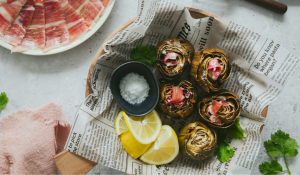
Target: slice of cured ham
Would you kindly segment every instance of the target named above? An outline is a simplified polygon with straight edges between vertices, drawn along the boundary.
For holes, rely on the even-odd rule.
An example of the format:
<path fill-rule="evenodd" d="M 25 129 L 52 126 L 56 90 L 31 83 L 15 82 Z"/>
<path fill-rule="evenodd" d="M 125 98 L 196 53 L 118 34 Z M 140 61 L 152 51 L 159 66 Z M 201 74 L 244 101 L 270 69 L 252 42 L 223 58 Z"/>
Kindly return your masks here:
<path fill-rule="evenodd" d="M 178 64 L 177 59 L 176 61 L 177 55 L 178 54 L 171 52 L 169 52 L 169 54 L 168 52 L 164 58 L 164 62 L 166 66 L 174 66 Z"/>
<path fill-rule="evenodd" d="M 26 31 L 25 36 L 22 41 L 18 46 L 13 47 L 12 52 L 22 52 L 38 48 L 43 48 L 45 44 L 45 26 L 44 9 L 43 4 L 44 6 L 44 1 L 42 0 L 37 0 L 35 6 L 34 5 L 35 10 L 34 12 L 32 21 L 30 26 L 29 27 Z"/>
<path fill-rule="evenodd" d="M 91 3 L 100 11 L 101 11 L 101 14 L 104 10 L 103 9 L 105 8 L 100 0 L 90 0 Z"/>
<path fill-rule="evenodd" d="M 25 5 L 25 6 L 29 7 L 27 6 L 35 6 L 36 4 L 36 0 L 28 0 Z"/>
<path fill-rule="evenodd" d="M 18 0 L 8 4 L 2 4 L 0 7 L 0 35 L 4 34 L 9 28 L 10 27 L 12 22 L 16 19 L 19 14 L 20 10 L 21 12 L 22 6 L 28 1 L 26 0 Z"/>
<path fill-rule="evenodd" d="M 62 9 L 58 0 L 45 0 L 44 9 L 45 7 L 45 47 L 43 48 L 43 52 L 46 52 L 52 49 L 63 46 L 69 43 L 69 34 L 68 30 L 66 26 L 66 23 Z"/>
<path fill-rule="evenodd" d="M 0 4 L 12 3 L 13 2 L 17 0 L 0 0 Z"/>
<path fill-rule="evenodd" d="M 0 0 L 0 5 L 3 4 L 8 4 L 16 1 L 18 0 Z M 25 2 L 26 2 L 26 1 L 25 0 Z"/>
<path fill-rule="evenodd" d="M 182 101 L 183 97 L 183 88 L 181 88 L 178 86 L 173 86 L 172 89 L 172 99 L 169 101 L 172 103 L 178 102 Z"/>
<path fill-rule="evenodd" d="M 100 0 L 105 8 L 107 7 L 110 2 L 110 0 Z"/>
<path fill-rule="evenodd" d="M 69 41 L 70 43 L 81 37 L 88 31 L 88 27 L 86 22 L 73 8 L 68 2 L 67 0 L 60 0 L 61 4 L 62 10 L 64 14 L 66 22 L 66 25 L 69 32 L 70 37 Z"/>
<path fill-rule="evenodd" d="M 104 9 L 100 10 L 96 8 L 91 1 L 87 0 L 68 0 L 68 1 L 72 7 L 76 10 L 76 12 L 84 18 L 90 28 L 95 25 L 95 23 L 99 18 L 103 10 Z"/>
<path fill-rule="evenodd" d="M 213 59 L 209 61 L 209 63 L 208 70 L 212 72 L 212 78 L 215 80 L 217 80 L 222 71 L 221 68 L 221 67 L 218 60 L 217 59 Z"/>
<path fill-rule="evenodd" d="M 27 5 L 23 7 L 19 15 L 11 26 L 4 35 L 0 37 L 1 39 L 2 40 L 13 45 L 17 45 L 20 44 L 25 35 L 26 31 L 30 24 L 34 13 L 34 7 L 31 5 Z"/>

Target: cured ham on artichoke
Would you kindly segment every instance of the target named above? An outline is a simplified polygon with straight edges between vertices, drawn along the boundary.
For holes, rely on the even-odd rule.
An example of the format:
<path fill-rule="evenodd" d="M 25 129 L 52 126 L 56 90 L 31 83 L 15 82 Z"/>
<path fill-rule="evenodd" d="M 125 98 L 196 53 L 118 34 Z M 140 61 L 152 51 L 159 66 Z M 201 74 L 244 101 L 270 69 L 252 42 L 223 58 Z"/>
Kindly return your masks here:
<path fill-rule="evenodd" d="M 187 125 L 182 128 L 179 134 L 178 141 L 179 139 L 179 148 L 181 153 L 185 156 L 195 160 L 201 161 L 209 157 L 214 155 L 214 153 L 217 147 L 217 135 L 215 131 L 207 127 L 204 123 L 199 122 L 195 122 Z"/>
<path fill-rule="evenodd" d="M 232 65 L 226 52 L 218 48 L 212 47 L 213 48 L 208 48 L 196 53 L 194 57 L 191 65 L 190 74 L 200 88 L 209 93 L 214 92 L 216 92 L 220 90 L 225 81 L 227 81 L 231 75 L 232 71 Z"/>
<path fill-rule="evenodd" d="M 191 62 L 192 58 L 194 55 L 194 47 L 189 41 L 181 39 L 175 38 L 171 38 L 173 39 L 162 40 L 164 41 L 159 42 L 157 46 L 156 47 L 156 53 L 157 65 L 158 69 L 163 77 L 168 80 L 174 80 L 179 78 L 187 67 L 188 67 Z"/>
<path fill-rule="evenodd" d="M 192 85 L 191 83 L 185 80 L 177 84 L 173 83 L 163 84 L 160 85 L 160 100 L 158 104 L 158 107 L 162 112 L 163 113 L 172 118 L 186 118 L 191 115 L 194 109 L 197 99 L 197 94 L 196 90 Z"/>
<path fill-rule="evenodd" d="M 233 92 L 223 89 L 218 92 L 203 98 L 202 98 L 198 104 L 198 114 L 202 120 L 210 126 L 216 128 L 227 128 L 233 125 L 237 119 L 240 115 L 241 110 L 240 105 L 240 100 L 238 96 L 238 95 Z"/>

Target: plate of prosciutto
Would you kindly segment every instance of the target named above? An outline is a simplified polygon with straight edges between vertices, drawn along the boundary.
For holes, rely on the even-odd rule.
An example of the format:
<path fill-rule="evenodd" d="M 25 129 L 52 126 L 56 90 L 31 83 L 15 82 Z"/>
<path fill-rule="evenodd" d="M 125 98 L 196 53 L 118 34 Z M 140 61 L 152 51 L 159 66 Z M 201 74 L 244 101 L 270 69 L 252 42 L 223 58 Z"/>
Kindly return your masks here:
<path fill-rule="evenodd" d="M 0 45 L 14 52 L 18 52 L 29 55 L 36 55 L 38 56 L 56 54 L 70 49 L 80 44 L 92 36 L 103 24 L 109 15 L 113 7 L 115 0 L 0 0 Z"/>

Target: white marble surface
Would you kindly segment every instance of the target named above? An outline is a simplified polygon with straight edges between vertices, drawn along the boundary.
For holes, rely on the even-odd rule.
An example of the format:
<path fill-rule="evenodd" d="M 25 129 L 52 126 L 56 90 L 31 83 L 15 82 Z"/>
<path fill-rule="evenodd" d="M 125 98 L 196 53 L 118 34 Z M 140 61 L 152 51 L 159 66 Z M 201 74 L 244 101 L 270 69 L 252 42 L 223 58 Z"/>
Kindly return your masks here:
<path fill-rule="evenodd" d="M 0 118 L 25 107 L 34 108 L 45 104 L 52 101 L 59 102 L 68 118 L 72 121 L 77 109 L 82 101 L 84 100 L 86 79 L 89 68 L 94 56 L 106 38 L 119 26 L 136 15 L 137 5 L 137 0 L 116 0 L 115 6 L 110 16 L 105 23 L 94 36 L 82 44 L 69 51 L 55 55 L 42 57 L 29 56 L 17 53 L 11 54 L 9 50 L 0 47 L 0 92 L 6 92 L 9 98 L 8 104 L 0 114 Z M 243 25 L 265 36 L 281 42 L 286 47 L 290 49 L 296 55 L 300 55 L 300 0 L 278 0 L 287 4 L 289 9 L 285 15 L 277 14 L 242 0 L 173 0 L 182 5 L 190 7 L 197 8 L 213 13 L 225 19 L 230 20 Z M 300 97 L 299 88 L 300 90 L 300 69 L 298 69 L 287 84 L 285 90 L 277 100 L 269 105 L 269 110 L 262 136 L 263 141 L 270 139 L 270 134 L 275 132 L 280 129 L 288 133 L 300 143 L 300 125 L 298 112 L 300 109 L 300 104 L 298 100 Z M 252 174 L 259 174 L 258 166 L 264 161 L 270 160 L 262 145 L 260 152 L 253 169 Z M 98 165 L 88 174 L 125 174 L 115 170 Z M 295 174 L 300 174 L 300 156 L 288 159 L 292 173 Z M 279 161 L 283 164 L 281 158 Z"/>

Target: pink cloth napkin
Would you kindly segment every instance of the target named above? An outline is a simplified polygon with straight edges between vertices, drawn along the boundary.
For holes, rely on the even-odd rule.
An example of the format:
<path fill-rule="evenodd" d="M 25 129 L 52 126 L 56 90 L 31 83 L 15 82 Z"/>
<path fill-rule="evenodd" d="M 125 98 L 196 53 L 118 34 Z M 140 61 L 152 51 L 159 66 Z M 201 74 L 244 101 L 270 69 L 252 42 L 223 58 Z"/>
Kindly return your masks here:
<path fill-rule="evenodd" d="M 56 153 L 62 151 L 68 137 L 71 128 L 71 124 L 63 113 L 59 103 L 50 103 L 35 109 L 24 109 L 7 116 L 0 120 L 0 132 L 3 136 L 0 140 L 0 174 L 50 174 L 59 174 L 53 159 Z"/>

